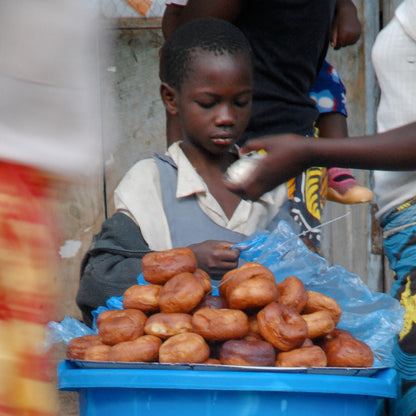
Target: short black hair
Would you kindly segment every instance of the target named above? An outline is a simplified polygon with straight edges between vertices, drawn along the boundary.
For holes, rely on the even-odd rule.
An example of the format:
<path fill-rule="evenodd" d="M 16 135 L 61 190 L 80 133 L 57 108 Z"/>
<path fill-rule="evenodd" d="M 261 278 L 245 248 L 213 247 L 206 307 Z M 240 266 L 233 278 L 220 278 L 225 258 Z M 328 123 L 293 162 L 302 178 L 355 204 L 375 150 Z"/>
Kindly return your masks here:
<path fill-rule="evenodd" d="M 172 87 L 179 90 L 183 81 L 188 77 L 194 53 L 200 51 L 212 52 L 217 55 L 228 54 L 232 55 L 239 54 L 246 55 L 250 63 L 250 71 L 252 66 L 251 53 L 251 49 L 248 41 L 244 34 L 234 25 L 224 20 L 215 18 L 201 18 L 190 21 L 174 31 L 163 46 L 160 64 L 163 81 Z"/>

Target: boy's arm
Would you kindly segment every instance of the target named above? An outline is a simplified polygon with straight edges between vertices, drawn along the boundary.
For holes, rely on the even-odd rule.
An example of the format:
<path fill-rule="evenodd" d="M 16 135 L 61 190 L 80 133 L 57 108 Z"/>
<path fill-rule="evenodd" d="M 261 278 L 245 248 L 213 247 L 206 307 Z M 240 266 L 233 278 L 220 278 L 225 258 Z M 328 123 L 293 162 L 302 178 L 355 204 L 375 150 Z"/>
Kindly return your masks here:
<path fill-rule="evenodd" d="M 162 20 L 162 29 L 164 37 L 167 39 L 174 30 L 185 23 L 197 18 L 206 17 L 214 17 L 233 22 L 237 19 L 244 7 L 245 0 L 211 0 L 207 1 L 201 0 L 188 0 L 186 6 L 168 5 L 165 10 Z"/>
<path fill-rule="evenodd" d="M 336 49 L 356 43 L 360 37 L 361 33 L 361 24 L 358 16 L 356 7 L 352 0 L 337 0 L 333 25 L 331 46 L 332 46 Z"/>
<path fill-rule="evenodd" d="M 138 226 L 128 217 L 122 213 L 118 212 L 103 223 L 100 233 L 94 236 L 93 242 L 82 262 L 80 283 L 76 299 L 77 304 L 82 312 L 84 321 L 88 325 L 92 324 L 91 312 L 99 306 L 103 306 L 110 297 L 121 296 L 128 287 L 137 284 L 137 278 L 142 270 L 142 259 L 144 255 L 151 251 L 144 240 Z"/>
<path fill-rule="evenodd" d="M 246 151 L 264 149 L 268 154 L 245 183 L 239 186 L 225 182 L 228 188 L 248 199 L 258 199 L 261 195 L 292 178 L 311 166 L 318 166 L 327 167 L 334 166 L 361 169 L 399 171 L 416 170 L 416 122 L 399 128 L 378 134 L 360 137 L 348 138 L 312 139 L 294 135 L 271 136 L 267 138 L 257 139 L 247 143 L 241 151 Z"/>

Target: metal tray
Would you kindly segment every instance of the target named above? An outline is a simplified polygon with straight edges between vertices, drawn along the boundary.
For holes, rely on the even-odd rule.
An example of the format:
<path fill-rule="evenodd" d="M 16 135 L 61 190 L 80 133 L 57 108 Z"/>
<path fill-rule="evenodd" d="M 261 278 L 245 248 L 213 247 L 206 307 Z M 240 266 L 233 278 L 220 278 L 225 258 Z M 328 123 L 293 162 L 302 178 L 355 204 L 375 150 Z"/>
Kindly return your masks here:
<path fill-rule="evenodd" d="M 128 369 L 167 370 L 212 371 L 254 372 L 283 373 L 306 374 L 337 375 L 350 376 L 371 377 L 379 371 L 390 367 L 308 367 L 268 367 L 246 366 L 214 365 L 216 364 L 170 364 L 158 363 L 136 362 L 112 362 L 90 361 L 78 360 L 70 359 L 69 361 L 77 367 L 81 369 Z"/>

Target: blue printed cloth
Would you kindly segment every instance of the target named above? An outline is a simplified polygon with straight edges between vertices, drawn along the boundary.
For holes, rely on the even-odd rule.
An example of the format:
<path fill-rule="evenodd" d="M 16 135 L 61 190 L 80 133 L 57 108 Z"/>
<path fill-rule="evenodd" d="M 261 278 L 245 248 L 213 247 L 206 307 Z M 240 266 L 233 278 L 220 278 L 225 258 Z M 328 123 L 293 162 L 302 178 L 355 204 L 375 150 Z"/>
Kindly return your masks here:
<path fill-rule="evenodd" d="M 393 354 L 395 358 L 395 367 L 399 374 L 402 396 L 397 400 L 393 401 L 391 414 L 395 416 L 410 416 L 416 414 L 416 295 L 416 203 L 403 209 L 395 209 L 382 223 L 384 234 L 384 246 L 385 252 L 390 262 L 390 266 L 395 274 L 395 281 L 391 290 L 392 296 L 399 300 L 405 311 L 403 328 L 399 335 L 398 341 L 393 350 Z"/>
<path fill-rule="evenodd" d="M 324 62 L 317 79 L 312 87 L 310 91 L 310 96 L 315 102 L 320 114 L 324 113 L 337 112 L 347 116 L 346 101 L 346 89 L 336 69 L 328 62 L 324 60 Z"/>

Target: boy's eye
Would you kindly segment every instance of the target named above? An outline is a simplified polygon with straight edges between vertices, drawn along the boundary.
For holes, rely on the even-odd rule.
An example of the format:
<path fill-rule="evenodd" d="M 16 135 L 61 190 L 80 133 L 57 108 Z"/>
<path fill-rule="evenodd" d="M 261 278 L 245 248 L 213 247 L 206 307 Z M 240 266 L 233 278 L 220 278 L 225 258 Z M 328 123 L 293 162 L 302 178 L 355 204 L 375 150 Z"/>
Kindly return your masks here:
<path fill-rule="evenodd" d="M 206 109 L 211 108 L 216 104 L 215 100 L 199 100 L 195 102 L 201 107 Z"/>
<path fill-rule="evenodd" d="M 235 101 L 235 105 L 241 108 L 243 108 L 250 104 L 250 99 L 240 99 Z"/>

